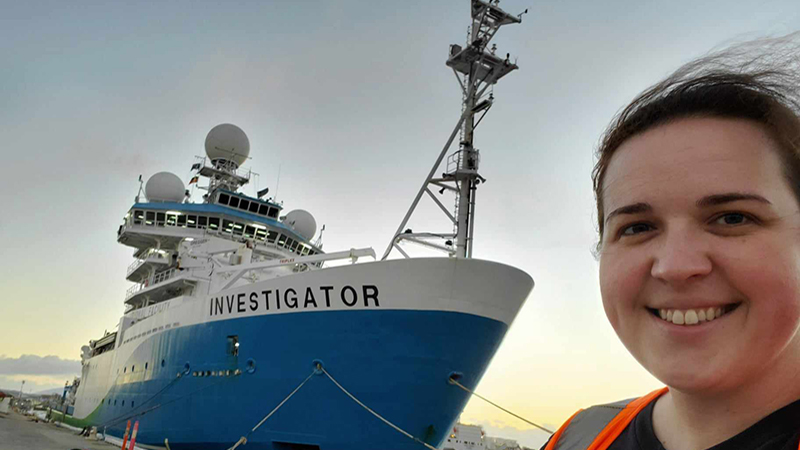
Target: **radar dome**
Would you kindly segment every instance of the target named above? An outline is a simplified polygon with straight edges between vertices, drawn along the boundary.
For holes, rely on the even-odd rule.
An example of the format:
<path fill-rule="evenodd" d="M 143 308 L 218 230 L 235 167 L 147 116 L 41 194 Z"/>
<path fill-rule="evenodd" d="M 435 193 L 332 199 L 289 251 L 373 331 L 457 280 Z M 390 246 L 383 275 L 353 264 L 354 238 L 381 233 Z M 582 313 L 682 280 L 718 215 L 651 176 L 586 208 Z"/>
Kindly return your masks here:
<path fill-rule="evenodd" d="M 214 127 L 208 134 L 205 141 L 205 148 L 207 156 L 213 161 L 218 160 L 230 161 L 239 166 L 244 163 L 249 155 L 250 147 L 249 140 L 246 134 L 237 126 L 230 124 L 221 124 Z"/>
<path fill-rule="evenodd" d="M 159 172 L 149 178 L 145 186 L 145 194 L 148 200 L 152 202 L 180 202 L 184 199 L 185 191 L 184 184 L 178 176 L 169 172 Z"/>
<path fill-rule="evenodd" d="M 310 240 L 314 237 L 316 230 L 316 222 L 313 216 L 308 212 L 304 210 L 294 210 L 285 215 L 284 223 L 293 228 L 295 232 L 296 232 L 304 238 Z"/>

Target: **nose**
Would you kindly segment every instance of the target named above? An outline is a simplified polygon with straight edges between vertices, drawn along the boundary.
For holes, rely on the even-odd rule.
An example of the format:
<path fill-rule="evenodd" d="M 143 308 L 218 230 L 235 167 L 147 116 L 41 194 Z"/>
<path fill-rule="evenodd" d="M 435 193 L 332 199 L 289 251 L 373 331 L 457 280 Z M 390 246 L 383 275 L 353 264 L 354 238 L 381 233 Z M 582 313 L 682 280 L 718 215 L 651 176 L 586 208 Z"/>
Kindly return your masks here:
<path fill-rule="evenodd" d="M 660 245 L 656 247 L 651 273 L 654 278 L 670 283 L 681 283 L 701 278 L 712 271 L 713 265 L 709 253 L 709 247 L 703 232 L 690 226 L 680 225 L 668 226 L 662 236 Z"/>

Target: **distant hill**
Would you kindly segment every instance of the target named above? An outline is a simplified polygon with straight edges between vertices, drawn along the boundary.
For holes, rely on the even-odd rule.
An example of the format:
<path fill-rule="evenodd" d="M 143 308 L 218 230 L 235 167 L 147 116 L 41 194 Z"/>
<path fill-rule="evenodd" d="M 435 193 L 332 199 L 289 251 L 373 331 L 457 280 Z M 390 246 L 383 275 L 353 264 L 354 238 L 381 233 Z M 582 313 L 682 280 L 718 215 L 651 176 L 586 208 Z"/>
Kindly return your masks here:
<path fill-rule="evenodd" d="M 57 394 L 61 395 L 63 392 L 63 387 L 59 387 L 45 390 L 37 392 L 23 392 L 23 397 L 39 396 Z M 0 392 L 4 392 L 8 396 L 18 397 L 19 393 L 19 388 L 13 389 L 4 388 L 0 387 Z"/>
<path fill-rule="evenodd" d="M 57 394 L 61 395 L 65 389 L 62 387 L 58 388 L 53 388 L 29 394 L 32 395 L 48 395 Z"/>

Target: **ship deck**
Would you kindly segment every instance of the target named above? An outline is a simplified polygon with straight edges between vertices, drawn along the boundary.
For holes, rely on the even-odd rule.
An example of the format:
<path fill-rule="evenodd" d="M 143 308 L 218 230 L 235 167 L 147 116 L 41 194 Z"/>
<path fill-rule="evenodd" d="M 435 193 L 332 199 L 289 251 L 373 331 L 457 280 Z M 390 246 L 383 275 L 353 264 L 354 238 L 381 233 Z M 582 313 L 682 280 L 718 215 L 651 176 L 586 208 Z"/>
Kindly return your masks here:
<path fill-rule="evenodd" d="M 93 441 L 77 435 L 75 431 L 57 426 L 51 423 L 35 422 L 31 418 L 23 416 L 14 412 L 7 414 L 0 414 L 0 443 L 3 450 L 28 450 L 32 449 L 43 450 L 60 450 L 71 449 L 94 450 L 112 450 L 120 448 L 104 441 Z"/>

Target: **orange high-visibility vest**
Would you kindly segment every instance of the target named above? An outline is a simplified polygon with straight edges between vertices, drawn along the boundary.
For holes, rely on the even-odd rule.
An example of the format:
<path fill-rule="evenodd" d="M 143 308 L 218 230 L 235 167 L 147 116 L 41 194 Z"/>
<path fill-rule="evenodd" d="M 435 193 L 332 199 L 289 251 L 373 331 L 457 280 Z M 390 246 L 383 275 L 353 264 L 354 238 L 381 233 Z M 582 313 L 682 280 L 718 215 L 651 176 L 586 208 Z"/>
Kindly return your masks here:
<path fill-rule="evenodd" d="M 668 391 L 665 387 L 637 399 L 624 401 L 612 404 L 596 406 L 585 410 L 579 410 L 562 425 L 551 438 L 544 450 L 606 450 L 619 436 L 642 409 Z"/>

